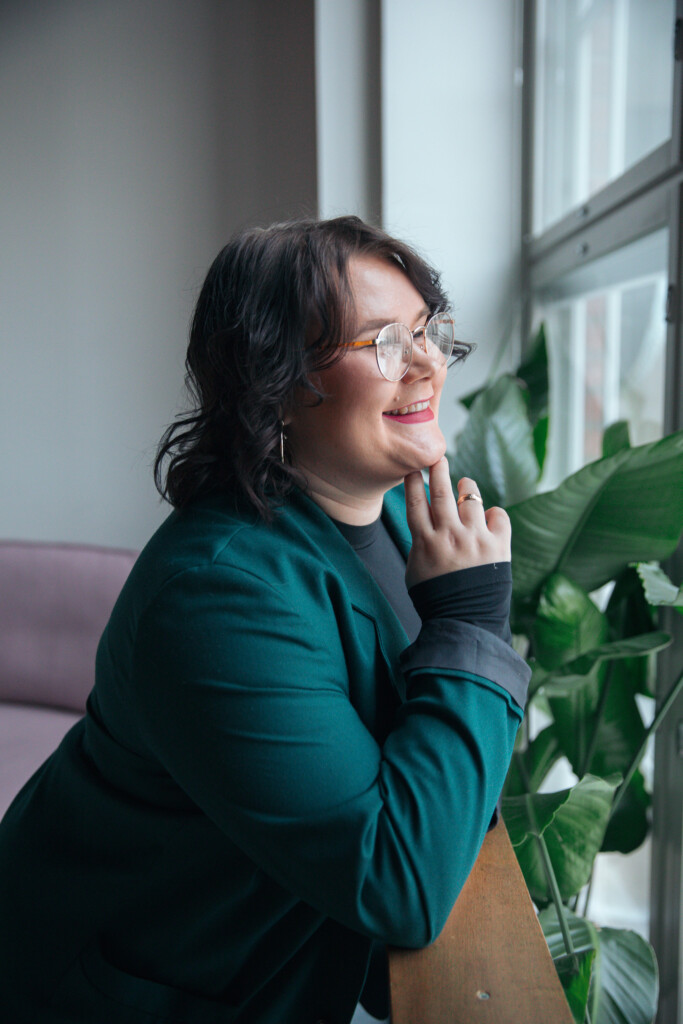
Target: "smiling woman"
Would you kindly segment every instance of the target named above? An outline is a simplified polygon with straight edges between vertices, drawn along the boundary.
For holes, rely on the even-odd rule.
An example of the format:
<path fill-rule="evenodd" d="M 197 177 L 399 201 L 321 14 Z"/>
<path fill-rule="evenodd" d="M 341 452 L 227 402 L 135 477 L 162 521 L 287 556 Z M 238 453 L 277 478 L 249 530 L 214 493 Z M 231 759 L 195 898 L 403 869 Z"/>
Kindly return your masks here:
<path fill-rule="evenodd" d="M 175 509 L 140 554 L 102 636 L 87 713 L 19 794 L 0 827 L 0 1017 L 16 1024 L 203 1022 L 242 1024 L 346 1024 L 365 1007 L 376 1018 L 388 1019 L 387 946 L 424 947 L 437 937 L 475 861 L 503 784 L 524 705 L 528 668 L 509 646 L 510 524 L 503 509 L 483 509 L 475 481 L 462 479 L 454 496 L 437 415 L 454 331 L 437 275 L 405 244 L 353 218 L 289 223 L 239 234 L 215 259 L 198 299 L 187 356 L 188 384 L 196 405 L 164 434 L 156 466 L 157 481 Z M 429 499 L 420 471 L 430 472 Z"/>

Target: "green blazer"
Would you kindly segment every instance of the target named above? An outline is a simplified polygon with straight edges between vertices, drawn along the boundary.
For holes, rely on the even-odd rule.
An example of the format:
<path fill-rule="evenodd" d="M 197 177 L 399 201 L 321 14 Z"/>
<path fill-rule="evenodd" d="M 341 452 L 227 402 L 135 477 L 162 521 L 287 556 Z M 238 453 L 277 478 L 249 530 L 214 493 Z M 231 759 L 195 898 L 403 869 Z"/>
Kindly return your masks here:
<path fill-rule="evenodd" d="M 348 543 L 315 503 L 298 492 L 268 526 L 223 496 L 171 515 L 139 556 L 101 640 L 88 712 L 17 797 L 0 827 L 0 1019 L 17 1024 L 200 1022 L 204 1024 L 347 1024 L 362 990 L 372 942 L 419 948 L 437 937 L 478 853 L 504 779 L 521 716 L 528 669 L 508 645 L 477 626 L 437 620 L 427 624 L 411 647 L 390 605 Z M 410 546 L 401 489 L 387 495 L 383 512 L 387 527 L 405 556 Z M 457 669 L 437 664 L 434 635 L 458 645 Z"/>

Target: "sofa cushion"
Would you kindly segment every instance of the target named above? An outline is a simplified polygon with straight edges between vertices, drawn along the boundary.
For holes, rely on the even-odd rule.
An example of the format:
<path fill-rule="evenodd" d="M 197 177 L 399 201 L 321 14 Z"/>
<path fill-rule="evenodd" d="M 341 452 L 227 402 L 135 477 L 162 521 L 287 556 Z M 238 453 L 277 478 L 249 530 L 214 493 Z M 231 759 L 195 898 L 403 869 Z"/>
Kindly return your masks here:
<path fill-rule="evenodd" d="M 121 588 L 135 560 L 136 552 L 82 545 L 2 541 L 0 545 L 0 700 L 60 707 L 83 713 L 86 699 L 94 680 L 94 666 L 97 644 Z"/>
<path fill-rule="evenodd" d="M 0 760 L 0 818 L 22 786 L 59 744 L 64 735 L 81 716 L 72 712 L 18 704 L 0 704 L 0 749 L 2 753 Z"/>

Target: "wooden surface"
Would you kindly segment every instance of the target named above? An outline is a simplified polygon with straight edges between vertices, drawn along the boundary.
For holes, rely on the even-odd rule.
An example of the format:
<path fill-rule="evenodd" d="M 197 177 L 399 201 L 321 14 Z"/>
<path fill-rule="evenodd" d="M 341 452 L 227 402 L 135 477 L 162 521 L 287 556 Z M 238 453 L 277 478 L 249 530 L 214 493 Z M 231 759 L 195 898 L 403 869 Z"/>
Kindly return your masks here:
<path fill-rule="evenodd" d="M 452 911 L 442 933 L 433 945 L 421 950 L 390 950 L 389 959 L 392 1024 L 562 1024 L 572 1024 L 572 1018 L 505 827 L 502 821 L 486 837 L 475 866 Z"/>

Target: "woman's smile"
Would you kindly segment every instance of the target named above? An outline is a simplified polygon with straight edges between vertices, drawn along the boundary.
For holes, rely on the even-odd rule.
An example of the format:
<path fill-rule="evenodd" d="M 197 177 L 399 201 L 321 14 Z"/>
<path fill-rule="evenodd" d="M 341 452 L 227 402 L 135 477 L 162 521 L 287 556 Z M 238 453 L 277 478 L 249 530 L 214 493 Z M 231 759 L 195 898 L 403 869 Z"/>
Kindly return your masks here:
<path fill-rule="evenodd" d="M 434 414 L 429 405 L 429 400 L 419 402 L 383 413 L 384 416 L 388 416 L 401 423 L 417 423 L 426 422 L 434 419 Z"/>

